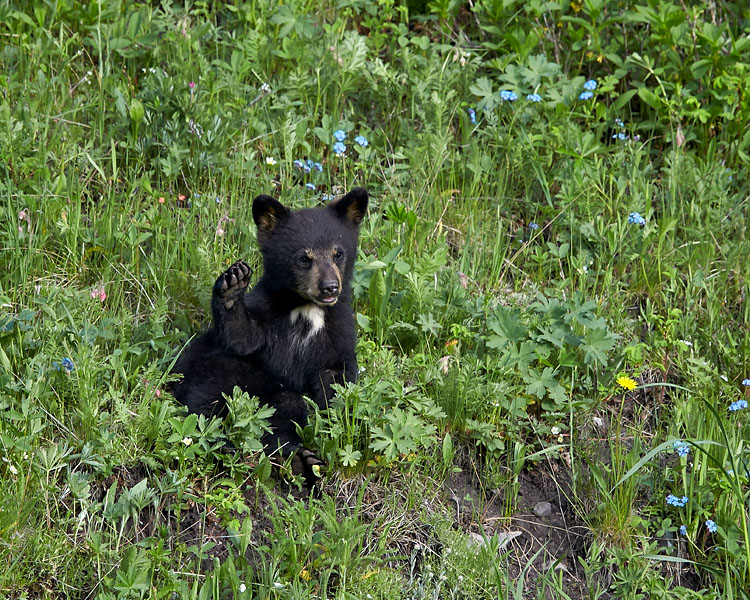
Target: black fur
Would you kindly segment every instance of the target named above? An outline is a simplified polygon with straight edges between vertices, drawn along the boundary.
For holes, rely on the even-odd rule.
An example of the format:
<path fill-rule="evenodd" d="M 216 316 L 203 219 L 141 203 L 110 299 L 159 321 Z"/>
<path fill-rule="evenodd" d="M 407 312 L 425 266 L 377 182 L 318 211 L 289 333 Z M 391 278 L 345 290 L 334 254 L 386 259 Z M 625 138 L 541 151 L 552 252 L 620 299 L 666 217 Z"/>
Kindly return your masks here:
<path fill-rule="evenodd" d="M 270 452 L 280 447 L 284 456 L 296 452 L 293 463 L 295 470 L 301 469 L 308 482 L 315 479 L 311 468 L 320 462 L 311 451 L 303 448 L 294 423 L 304 426 L 307 418 L 307 407 L 302 395 L 307 395 L 322 409 L 332 396 L 331 384 L 356 380 L 357 366 L 355 352 L 356 334 L 350 302 L 352 272 L 357 253 L 359 225 L 366 211 L 369 194 L 363 189 L 357 188 L 323 208 L 290 211 L 270 196 L 258 196 L 253 203 L 253 217 L 258 228 L 258 239 L 263 259 L 264 274 L 251 291 L 245 293 L 252 271 L 243 261 L 235 263 L 217 279 L 213 291 L 211 328 L 186 348 L 173 371 L 185 375 L 173 388 L 175 397 L 193 413 L 224 416 L 227 410 L 222 394 L 231 395 L 235 385 L 277 410 L 270 421 L 274 432 L 263 440 Z"/>

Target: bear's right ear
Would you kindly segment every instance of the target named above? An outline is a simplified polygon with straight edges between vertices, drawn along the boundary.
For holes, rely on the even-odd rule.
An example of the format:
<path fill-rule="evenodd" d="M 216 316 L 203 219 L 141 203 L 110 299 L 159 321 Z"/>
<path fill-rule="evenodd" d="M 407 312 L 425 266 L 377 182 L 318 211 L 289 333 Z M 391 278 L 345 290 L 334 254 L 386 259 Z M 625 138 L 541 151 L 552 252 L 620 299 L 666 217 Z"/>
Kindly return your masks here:
<path fill-rule="evenodd" d="M 254 199 L 252 208 L 253 218 L 256 224 L 258 232 L 258 239 L 261 244 L 269 239 L 281 221 L 287 218 L 290 213 L 290 211 L 275 199 L 267 195 L 259 195 Z"/>

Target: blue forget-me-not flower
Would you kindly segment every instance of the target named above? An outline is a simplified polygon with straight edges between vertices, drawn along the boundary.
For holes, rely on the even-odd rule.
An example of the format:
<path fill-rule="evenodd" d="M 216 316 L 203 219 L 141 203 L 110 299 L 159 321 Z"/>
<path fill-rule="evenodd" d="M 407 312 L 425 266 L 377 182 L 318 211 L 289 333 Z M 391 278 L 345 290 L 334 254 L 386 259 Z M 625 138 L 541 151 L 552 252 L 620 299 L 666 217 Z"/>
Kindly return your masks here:
<path fill-rule="evenodd" d="M 666 503 L 673 506 L 678 507 L 683 507 L 687 504 L 688 500 L 687 496 L 678 497 L 670 493 L 666 498 Z"/>
<path fill-rule="evenodd" d="M 637 224 L 643 226 L 646 222 L 644 218 L 637 212 L 630 212 L 628 219 L 628 223 L 633 224 Z"/>
<path fill-rule="evenodd" d="M 688 455 L 690 451 L 690 448 L 688 444 L 679 440 L 674 442 L 673 446 L 677 451 L 677 452 L 680 457 L 684 457 Z"/>

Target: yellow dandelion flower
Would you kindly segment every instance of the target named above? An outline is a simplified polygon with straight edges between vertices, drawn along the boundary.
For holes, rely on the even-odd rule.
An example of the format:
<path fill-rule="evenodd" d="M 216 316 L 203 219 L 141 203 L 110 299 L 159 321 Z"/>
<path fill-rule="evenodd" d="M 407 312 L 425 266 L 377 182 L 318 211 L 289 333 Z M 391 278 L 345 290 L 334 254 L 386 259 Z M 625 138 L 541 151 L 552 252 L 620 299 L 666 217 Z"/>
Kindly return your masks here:
<path fill-rule="evenodd" d="M 616 379 L 616 383 L 626 390 L 632 390 L 637 387 L 637 382 L 631 378 L 626 376 L 621 376 Z"/>

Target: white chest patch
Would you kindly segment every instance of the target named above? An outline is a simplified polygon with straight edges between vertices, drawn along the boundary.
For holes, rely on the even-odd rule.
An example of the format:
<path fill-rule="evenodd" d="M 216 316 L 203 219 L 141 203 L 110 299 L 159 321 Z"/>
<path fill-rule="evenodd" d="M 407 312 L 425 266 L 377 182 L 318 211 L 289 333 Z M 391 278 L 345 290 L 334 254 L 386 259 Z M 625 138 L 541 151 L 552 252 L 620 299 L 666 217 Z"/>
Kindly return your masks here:
<path fill-rule="evenodd" d="M 310 303 L 294 309 L 290 314 L 290 321 L 293 325 L 301 318 L 307 321 L 309 325 L 309 330 L 304 341 L 307 341 L 320 331 L 325 326 L 325 314 L 323 308 L 313 303 Z"/>

